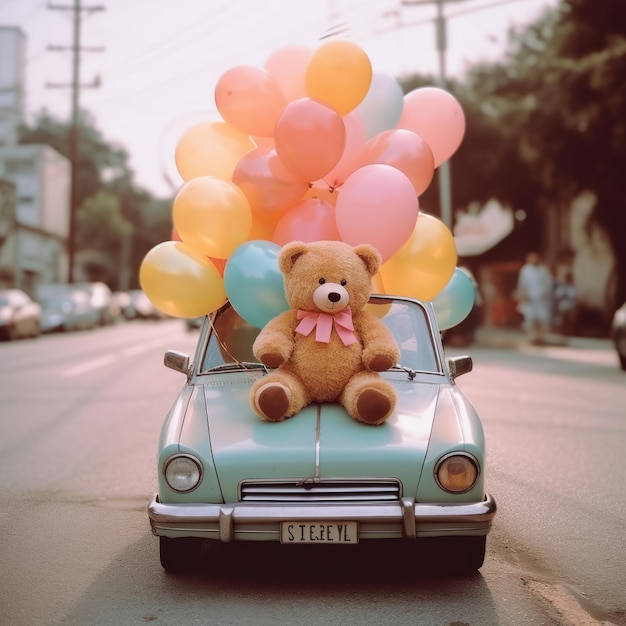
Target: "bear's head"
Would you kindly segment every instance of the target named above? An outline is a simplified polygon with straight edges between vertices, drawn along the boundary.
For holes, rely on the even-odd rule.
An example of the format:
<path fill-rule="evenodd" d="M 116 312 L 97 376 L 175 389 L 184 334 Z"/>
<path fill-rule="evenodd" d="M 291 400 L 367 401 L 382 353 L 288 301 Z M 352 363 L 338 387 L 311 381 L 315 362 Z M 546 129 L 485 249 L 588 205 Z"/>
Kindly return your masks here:
<path fill-rule="evenodd" d="M 285 244 L 278 257 L 279 270 L 283 273 L 286 299 L 291 308 L 335 314 L 349 306 L 353 313 L 365 307 L 371 293 L 371 280 L 378 271 L 382 262 L 381 256 L 372 245 L 362 244 L 354 247 L 346 243 L 338 241 L 319 241 L 307 243 L 296 241 Z"/>

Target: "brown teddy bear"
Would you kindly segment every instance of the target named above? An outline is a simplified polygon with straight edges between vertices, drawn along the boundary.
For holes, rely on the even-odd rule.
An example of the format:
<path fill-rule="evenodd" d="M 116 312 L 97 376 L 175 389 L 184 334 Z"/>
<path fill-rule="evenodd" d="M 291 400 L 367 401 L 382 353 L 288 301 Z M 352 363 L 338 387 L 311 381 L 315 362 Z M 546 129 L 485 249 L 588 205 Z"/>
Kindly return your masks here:
<path fill-rule="evenodd" d="M 251 390 L 251 404 L 256 413 L 265 421 L 281 421 L 294 415 L 311 402 L 339 402 L 354 419 L 373 425 L 382 424 L 394 410 L 396 401 L 395 389 L 377 373 L 396 365 L 399 359 L 399 351 L 393 336 L 382 321 L 364 308 L 371 293 L 371 279 L 379 270 L 382 260 L 377 250 L 369 245 L 351 246 L 341 241 L 319 241 L 308 243 L 294 241 L 285 245 L 279 254 L 278 265 L 284 277 L 285 295 L 290 308 L 267 323 L 260 332 L 253 346 L 254 355 L 273 372 L 255 382 Z"/>

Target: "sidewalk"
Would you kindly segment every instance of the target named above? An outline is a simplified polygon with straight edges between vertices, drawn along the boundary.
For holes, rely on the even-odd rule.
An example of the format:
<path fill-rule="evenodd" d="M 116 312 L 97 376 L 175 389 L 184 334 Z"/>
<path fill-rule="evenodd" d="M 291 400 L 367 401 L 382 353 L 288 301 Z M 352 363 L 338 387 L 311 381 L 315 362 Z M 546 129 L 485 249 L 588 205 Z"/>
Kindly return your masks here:
<path fill-rule="evenodd" d="M 523 346 L 530 345 L 524 332 L 518 329 L 487 326 L 483 326 L 478 329 L 476 337 L 476 345 L 480 347 L 513 349 Z M 614 350 L 613 344 L 610 338 L 571 337 L 566 337 L 552 333 L 547 334 L 546 348 L 555 346 L 594 350 Z"/>

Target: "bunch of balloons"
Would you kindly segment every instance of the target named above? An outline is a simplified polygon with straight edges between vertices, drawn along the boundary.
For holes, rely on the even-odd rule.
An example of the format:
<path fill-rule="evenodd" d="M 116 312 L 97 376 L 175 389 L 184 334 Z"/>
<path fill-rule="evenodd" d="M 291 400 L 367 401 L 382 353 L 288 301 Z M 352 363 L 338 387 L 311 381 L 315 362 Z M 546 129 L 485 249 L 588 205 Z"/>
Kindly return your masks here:
<path fill-rule="evenodd" d="M 194 125 L 181 136 L 175 151 L 176 166 L 184 182 L 173 201 L 173 238 L 149 250 L 139 270 L 142 289 L 157 308 L 174 317 L 194 317 L 211 313 L 229 300 L 240 315 L 258 328 L 288 307 L 276 260 L 281 246 L 290 241 L 340 240 L 353 245 L 369 242 L 380 251 L 384 264 L 375 279 L 375 292 L 407 296 L 434 302 L 442 330 L 458 323 L 468 315 L 474 301 L 456 268 L 457 254 L 453 234 L 439 219 L 420 211 L 419 196 L 429 187 L 436 169 L 458 149 L 465 131 L 465 119 L 459 103 L 450 93 L 436 87 L 419 88 L 404 95 L 399 83 L 390 75 L 375 72 L 364 49 L 349 40 L 328 40 L 315 49 L 294 45 L 278 49 L 259 67 L 244 65 L 233 67 L 220 76 L 213 93 L 220 118 Z"/>

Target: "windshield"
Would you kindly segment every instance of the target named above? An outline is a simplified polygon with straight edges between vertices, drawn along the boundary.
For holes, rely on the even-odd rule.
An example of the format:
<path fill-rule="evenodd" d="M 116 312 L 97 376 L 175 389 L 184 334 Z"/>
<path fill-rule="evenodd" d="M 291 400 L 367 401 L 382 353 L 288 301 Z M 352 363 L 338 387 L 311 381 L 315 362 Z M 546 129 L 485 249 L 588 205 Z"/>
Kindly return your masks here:
<path fill-rule="evenodd" d="M 401 353 L 399 365 L 418 372 L 441 373 L 426 311 L 419 303 L 382 297 L 372 297 L 367 307 L 372 313 L 381 319 L 393 333 Z M 227 363 L 245 363 L 258 362 L 252 351 L 252 345 L 260 330 L 243 320 L 228 303 L 212 317 L 212 326 L 206 351 L 202 360 L 201 371 L 206 371 Z"/>

